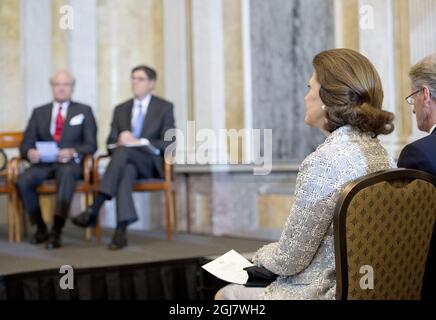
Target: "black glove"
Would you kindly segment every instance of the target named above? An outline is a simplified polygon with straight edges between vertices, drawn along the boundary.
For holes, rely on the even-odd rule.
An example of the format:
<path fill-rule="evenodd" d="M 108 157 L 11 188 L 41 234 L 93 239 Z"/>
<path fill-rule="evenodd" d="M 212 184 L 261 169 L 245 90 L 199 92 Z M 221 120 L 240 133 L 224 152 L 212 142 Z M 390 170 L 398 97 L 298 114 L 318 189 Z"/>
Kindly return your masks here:
<path fill-rule="evenodd" d="M 278 276 L 270 271 L 263 267 L 253 266 L 244 268 L 244 270 L 247 271 L 249 277 L 246 284 L 243 286 L 250 287 L 266 287 L 270 285 L 271 283 L 275 281 Z"/>

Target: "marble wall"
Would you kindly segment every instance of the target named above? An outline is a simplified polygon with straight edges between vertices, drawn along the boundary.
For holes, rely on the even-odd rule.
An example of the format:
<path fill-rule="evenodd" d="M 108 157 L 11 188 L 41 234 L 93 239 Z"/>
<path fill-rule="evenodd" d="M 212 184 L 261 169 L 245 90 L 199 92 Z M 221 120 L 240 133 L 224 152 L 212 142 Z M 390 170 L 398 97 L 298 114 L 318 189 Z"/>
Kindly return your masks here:
<path fill-rule="evenodd" d="M 21 94 L 22 83 L 21 79 L 22 75 L 20 49 L 21 45 L 20 40 L 20 4 L 17 0 L 0 1 L 0 71 L 0 83 L 2 84 L 0 87 L 0 125 L 3 130 L 11 130 L 14 128 L 22 126 L 24 113 L 23 104 L 23 95 Z M 16 110 L 16 112 L 7 112 L 10 110 Z"/>
<path fill-rule="evenodd" d="M 274 0 L 270 1 L 252 0 L 250 4 L 252 56 L 253 127 L 264 129 L 273 129 L 273 162 L 298 162 L 315 149 L 322 140 L 320 133 L 313 129 L 307 127 L 304 122 L 305 111 L 304 98 L 307 91 L 307 82 L 312 74 L 311 58 L 320 51 L 334 47 L 334 35 L 333 2 L 324 0 Z"/>
<path fill-rule="evenodd" d="M 275 172 L 267 176 L 253 176 L 250 171 L 219 172 L 199 171 L 191 173 L 179 174 L 176 181 L 177 191 L 178 226 L 180 230 L 187 230 L 191 232 L 252 238 L 258 238 L 274 240 L 278 238 L 281 230 L 288 216 L 293 200 L 293 195 L 296 177 L 296 168 L 282 172 Z"/>

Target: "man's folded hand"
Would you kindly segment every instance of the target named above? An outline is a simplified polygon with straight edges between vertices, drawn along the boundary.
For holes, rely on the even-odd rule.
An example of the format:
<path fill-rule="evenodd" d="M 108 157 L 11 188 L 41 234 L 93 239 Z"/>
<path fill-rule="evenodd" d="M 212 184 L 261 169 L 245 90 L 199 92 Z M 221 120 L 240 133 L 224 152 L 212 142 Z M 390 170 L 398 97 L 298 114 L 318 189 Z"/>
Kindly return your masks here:
<path fill-rule="evenodd" d="M 27 154 L 27 157 L 31 163 L 38 163 L 40 160 L 40 155 L 37 149 L 30 149 Z"/>

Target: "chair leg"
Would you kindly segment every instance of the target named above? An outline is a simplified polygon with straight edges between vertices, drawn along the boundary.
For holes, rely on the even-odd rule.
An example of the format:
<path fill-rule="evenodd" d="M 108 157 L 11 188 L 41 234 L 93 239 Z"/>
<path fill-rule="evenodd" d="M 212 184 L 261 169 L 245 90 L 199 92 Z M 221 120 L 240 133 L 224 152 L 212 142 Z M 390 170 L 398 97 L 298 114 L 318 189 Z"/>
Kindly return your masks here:
<path fill-rule="evenodd" d="M 92 237 L 92 228 L 89 227 L 85 229 L 85 240 L 87 241 L 91 241 Z M 85 192 L 85 208 L 88 209 L 90 205 L 89 201 L 89 192 Z"/>
<path fill-rule="evenodd" d="M 167 189 L 166 191 L 165 189 L 165 200 L 166 220 L 166 236 L 167 240 L 170 240 L 171 238 L 171 206 L 172 198 L 171 191 Z"/>
<path fill-rule="evenodd" d="M 12 193 L 8 193 L 8 205 L 7 209 L 8 225 L 8 238 L 9 242 L 14 242 L 15 238 L 14 227 L 14 210 L 13 205 L 14 197 Z"/>
<path fill-rule="evenodd" d="M 173 214 L 174 228 L 174 229 L 177 233 L 178 220 L 177 219 L 176 202 L 175 191 L 173 191 L 171 192 L 172 198 L 171 204 L 172 208 L 171 209 Z"/>
<path fill-rule="evenodd" d="M 22 218 L 24 214 L 21 206 L 20 199 L 16 193 L 15 195 L 15 206 L 16 210 L 15 215 L 15 241 L 16 243 L 20 243 L 21 241 L 21 230 Z"/>

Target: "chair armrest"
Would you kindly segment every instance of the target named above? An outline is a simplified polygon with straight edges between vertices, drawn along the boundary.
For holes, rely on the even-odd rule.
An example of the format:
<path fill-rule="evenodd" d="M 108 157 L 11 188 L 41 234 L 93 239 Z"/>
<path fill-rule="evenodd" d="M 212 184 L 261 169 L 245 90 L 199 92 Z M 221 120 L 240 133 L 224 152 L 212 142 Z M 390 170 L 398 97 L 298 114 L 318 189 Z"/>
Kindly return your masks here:
<path fill-rule="evenodd" d="M 94 160 L 93 169 L 93 182 L 95 186 L 98 186 L 100 177 L 99 174 L 99 169 L 100 161 L 103 159 L 112 157 L 108 154 L 104 154 L 106 155 L 100 155 Z"/>
<path fill-rule="evenodd" d="M 7 174 L 7 185 L 9 186 L 13 184 L 15 180 L 15 168 L 14 170 L 15 163 L 14 159 L 11 159 L 7 161 L 7 168 L 6 166 Z"/>
<path fill-rule="evenodd" d="M 22 171 L 22 166 L 26 161 L 26 160 L 20 157 L 14 157 L 9 160 L 9 163 L 11 167 L 11 174 L 12 182 L 16 182 L 18 176 Z"/>

